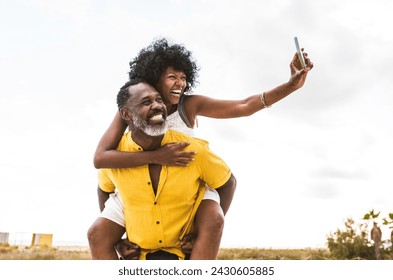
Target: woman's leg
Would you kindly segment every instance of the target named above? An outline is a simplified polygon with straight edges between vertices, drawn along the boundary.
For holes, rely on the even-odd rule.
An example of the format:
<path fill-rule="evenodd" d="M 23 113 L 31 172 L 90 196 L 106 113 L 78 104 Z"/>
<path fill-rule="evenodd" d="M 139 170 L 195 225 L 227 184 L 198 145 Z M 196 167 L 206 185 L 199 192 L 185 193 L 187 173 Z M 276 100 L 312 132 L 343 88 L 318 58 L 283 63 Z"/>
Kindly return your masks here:
<path fill-rule="evenodd" d="M 88 231 L 88 238 L 92 259 L 119 259 L 114 246 L 120 241 L 125 232 L 124 207 L 119 194 L 115 193 L 110 195 L 105 203 L 105 207 L 99 218 L 95 221 Z"/>
<path fill-rule="evenodd" d="M 193 246 L 190 258 L 192 260 L 212 260 L 217 258 L 224 226 L 224 214 L 222 209 L 219 203 L 213 200 L 209 199 L 203 199 L 198 209 L 196 216 L 195 221 L 197 232 L 197 236 Z"/>
<path fill-rule="evenodd" d="M 92 259 L 97 260 L 101 259 L 110 260 L 117 260 L 118 256 L 114 247 L 117 242 L 121 239 L 125 232 L 125 228 L 114 222 L 108 219 L 101 217 L 99 217 L 88 230 L 88 237 L 89 243 Z"/>

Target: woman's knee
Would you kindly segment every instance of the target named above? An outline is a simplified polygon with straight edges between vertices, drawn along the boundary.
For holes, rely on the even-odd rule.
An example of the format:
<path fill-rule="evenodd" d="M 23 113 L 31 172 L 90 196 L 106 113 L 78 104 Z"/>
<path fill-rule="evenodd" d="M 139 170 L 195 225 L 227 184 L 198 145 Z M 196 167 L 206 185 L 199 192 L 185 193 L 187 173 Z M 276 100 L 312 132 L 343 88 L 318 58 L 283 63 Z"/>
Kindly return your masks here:
<path fill-rule="evenodd" d="M 103 227 L 101 222 L 100 219 L 97 219 L 90 227 L 87 232 L 87 234 L 88 240 L 90 244 L 100 243 L 103 236 L 102 231 L 103 230 L 102 227 Z"/>
<path fill-rule="evenodd" d="M 118 241 L 119 241 L 124 233 L 124 228 L 110 220 L 103 218 L 99 218 L 89 227 L 87 234 L 89 244 L 107 244 L 114 245 Z"/>
<path fill-rule="evenodd" d="M 210 231 L 222 231 L 224 226 L 224 214 L 222 209 L 220 205 L 216 201 L 210 200 L 203 200 L 198 210 L 197 217 L 197 223 L 198 229 L 206 229 Z"/>

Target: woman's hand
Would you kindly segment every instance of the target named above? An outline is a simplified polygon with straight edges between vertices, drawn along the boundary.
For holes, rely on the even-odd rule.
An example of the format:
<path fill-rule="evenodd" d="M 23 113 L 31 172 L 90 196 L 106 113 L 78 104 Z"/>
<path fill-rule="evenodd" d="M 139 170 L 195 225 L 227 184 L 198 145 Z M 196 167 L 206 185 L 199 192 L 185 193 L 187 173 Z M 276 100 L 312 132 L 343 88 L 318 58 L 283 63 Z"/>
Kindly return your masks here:
<path fill-rule="evenodd" d="M 165 144 L 155 151 L 154 150 L 155 155 L 154 159 L 151 163 L 162 165 L 171 166 L 188 166 L 190 162 L 194 160 L 193 156 L 197 153 L 193 151 L 184 151 L 184 149 L 191 143 L 187 142 L 177 142 L 173 143 Z"/>
<path fill-rule="evenodd" d="M 304 49 L 302 48 L 303 55 L 306 65 L 307 66 L 303 69 L 300 63 L 297 53 L 296 52 L 290 64 L 291 76 L 289 82 L 289 83 L 295 90 L 300 88 L 304 85 L 307 75 L 308 72 L 313 68 L 313 64 L 309 57 L 308 59 L 308 54 L 304 52 L 303 53 Z"/>

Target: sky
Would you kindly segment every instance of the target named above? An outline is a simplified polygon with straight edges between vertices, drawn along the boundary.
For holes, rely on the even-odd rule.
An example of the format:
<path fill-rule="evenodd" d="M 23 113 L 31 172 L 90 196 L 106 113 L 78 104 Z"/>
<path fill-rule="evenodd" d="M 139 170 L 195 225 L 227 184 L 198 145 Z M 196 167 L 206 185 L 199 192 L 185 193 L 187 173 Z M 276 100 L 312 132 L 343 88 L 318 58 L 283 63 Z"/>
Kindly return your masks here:
<path fill-rule="evenodd" d="M 344 221 L 350 217 L 360 222 L 364 214 L 374 209 L 383 217 L 393 212 L 392 146 L 393 140 L 393 67 L 393 37 L 391 31 L 393 2 L 385 0 L 367 1 L 360 0 L 300 1 L 280 0 L 156 1 L 52 0 L 10 1 L 0 0 L 0 125 L 1 131 L 0 144 L 0 232 L 23 233 L 54 233 L 54 244 L 87 245 L 86 231 L 99 214 L 96 194 L 97 172 L 92 163 L 94 152 L 99 140 L 116 113 L 115 98 L 119 88 L 127 81 L 128 63 L 144 47 L 157 38 L 164 37 L 175 43 L 184 44 L 193 54 L 200 68 L 199 81 L 193 92 L 221 99 L 241 99 L 273 88 L 288 81 L 290 74 L 289 64 L 295 52 L 293 37 L 297 36 L 314 64 L 304 87 L 272 106 L 249 117 L 226 120 L 217 120 L 200 117 L 196 135 L 209 141 L 211 149 L 227 162 L 237 179 L 238 184 L 235 197 L 226 218 L 222 247 L 294 248 L 325 247 L 327 235 L 344 226 Z M 385 228 L 383 239 L 388 238 Z"/>

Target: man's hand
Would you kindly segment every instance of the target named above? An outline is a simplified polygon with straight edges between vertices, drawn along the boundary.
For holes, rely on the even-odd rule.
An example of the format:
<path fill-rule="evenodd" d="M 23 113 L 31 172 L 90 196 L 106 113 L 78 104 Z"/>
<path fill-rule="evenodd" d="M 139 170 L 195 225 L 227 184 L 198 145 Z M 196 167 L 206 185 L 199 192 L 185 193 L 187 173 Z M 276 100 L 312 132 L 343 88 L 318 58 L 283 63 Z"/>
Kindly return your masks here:
<path fill-rule="evenodd" d="M 162 146 L 154 152 L 155 154 L 154 164 L 164 165 L 171 166 L 188 166 L 189 162 L 194 160 L 193 156 L 196 154 L 194 151 L 184 151 L 184 149 L 191 143 L 187 142 L 178 142 L 174 143 L 169 143 Z"/>
<path fill-rule="evenodd" d="M 115 248 L 118 253 L 121 257 L 121 259 L 128 260 L 139 260 L 140 248 L 138 245 L 131 242 L 127 239 L 121 239 L 115 246 Z"/>
<path fill-rule="evenodd" d="M 185 235 L 180 243 L 182 252 L 186 255 L 186 258 L 190 256 L 195 240 L 197 236 L 195 233 L 190 233 L 186 235 Z"/>

